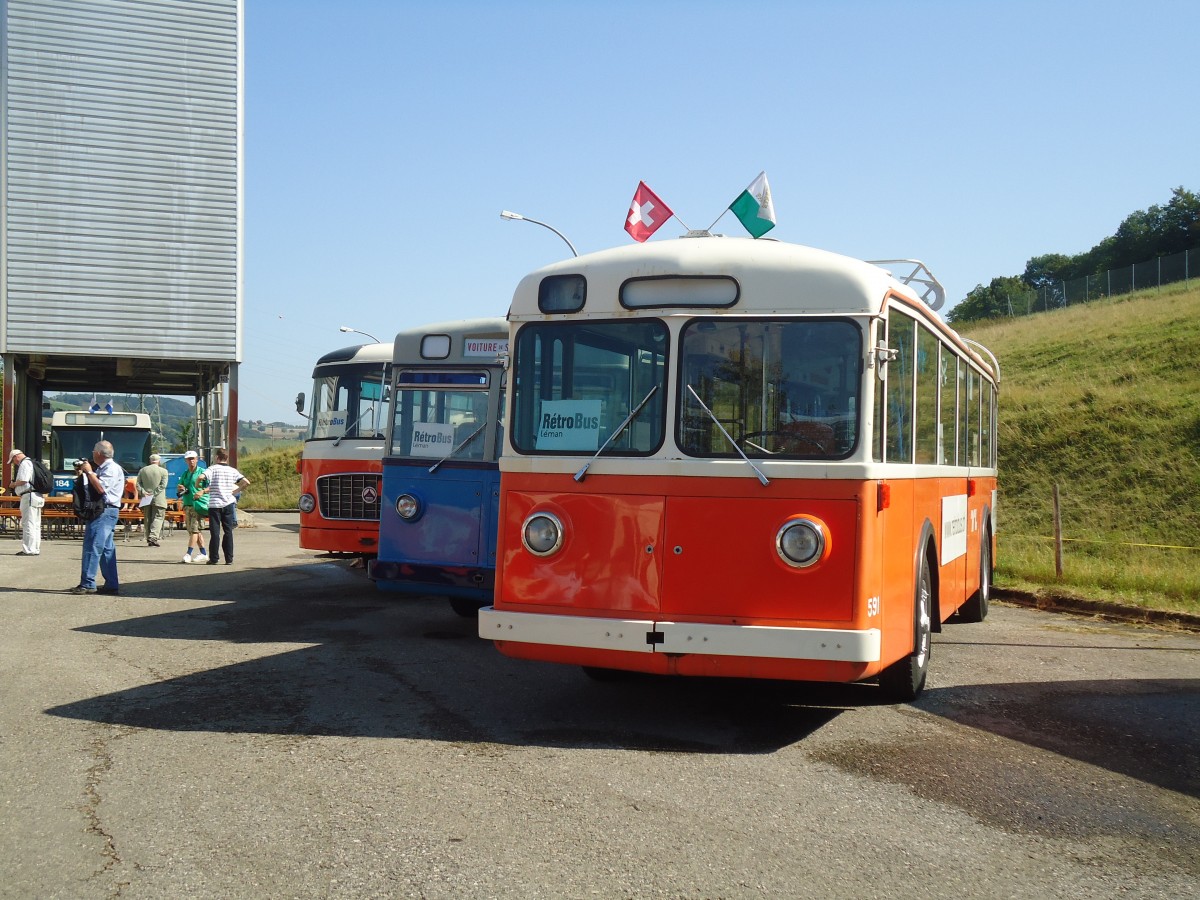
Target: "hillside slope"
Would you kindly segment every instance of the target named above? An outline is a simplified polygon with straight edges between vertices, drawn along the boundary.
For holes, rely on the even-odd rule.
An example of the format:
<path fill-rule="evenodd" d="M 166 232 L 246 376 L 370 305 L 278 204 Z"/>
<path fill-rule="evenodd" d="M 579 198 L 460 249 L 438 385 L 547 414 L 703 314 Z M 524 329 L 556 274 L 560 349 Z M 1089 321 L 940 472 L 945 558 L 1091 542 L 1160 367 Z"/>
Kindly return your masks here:
<path fill-rule="evenodd" d="M 1200 551 L 1200 531 L 1200 283 L 1192 286 L 1098 302 L 1032 316 L 973 324 L 962 332 L 989 347 L 998 357 L 1002 371 L 999 424 L 1001 572 L 1036 581 L 1052 580 L 1052 485 L 1057 482 L 1061 491 L 1063 531 L 1068 541 L 1067 582 L 1078 572 L 1117 592 L 1161 592 L 1168 596 L 1200 601 Z"/>

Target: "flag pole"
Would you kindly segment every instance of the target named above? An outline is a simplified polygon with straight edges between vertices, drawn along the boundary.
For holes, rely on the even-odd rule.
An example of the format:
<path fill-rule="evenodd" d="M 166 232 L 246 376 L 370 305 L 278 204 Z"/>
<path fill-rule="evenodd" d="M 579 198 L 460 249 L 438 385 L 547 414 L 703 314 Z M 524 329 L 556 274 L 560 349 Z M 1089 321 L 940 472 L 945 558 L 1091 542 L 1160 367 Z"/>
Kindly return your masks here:
<path fill-rule="evenodd" d="M 728 205 L 717 218 L 707 229 L 710 233 L 719 220 L 729 211 Z"/>
<path fill-rule="evenodd" d="M 672 211 L 672 217 L 678 220 L 685 229 L 690 232 L 691 230 L 687 223 L 682 220 L 679 216 Z"/>

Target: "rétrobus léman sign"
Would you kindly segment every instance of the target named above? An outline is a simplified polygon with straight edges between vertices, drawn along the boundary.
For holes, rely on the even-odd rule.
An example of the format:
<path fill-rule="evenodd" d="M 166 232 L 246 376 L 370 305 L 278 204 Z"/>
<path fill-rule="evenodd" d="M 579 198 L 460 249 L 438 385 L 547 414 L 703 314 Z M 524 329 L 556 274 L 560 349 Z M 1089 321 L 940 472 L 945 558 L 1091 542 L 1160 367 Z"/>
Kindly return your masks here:
<path fill-rule="evenodd" d="M 599 446 L 599 433 L 602 410 L 601 400 L 562 400 L 558 401 L 545 401 L 541 403 L 536 444 L 537 450 L 595 451 Z"/>
<path fill-rule="evenodd" d="M 420 457 L 441 457 L 451 452 L 454 446 L 454 426 L 450 424 L 436 423 L 422 423 L 414 425 L 410 447 L 410 455 Z"/>

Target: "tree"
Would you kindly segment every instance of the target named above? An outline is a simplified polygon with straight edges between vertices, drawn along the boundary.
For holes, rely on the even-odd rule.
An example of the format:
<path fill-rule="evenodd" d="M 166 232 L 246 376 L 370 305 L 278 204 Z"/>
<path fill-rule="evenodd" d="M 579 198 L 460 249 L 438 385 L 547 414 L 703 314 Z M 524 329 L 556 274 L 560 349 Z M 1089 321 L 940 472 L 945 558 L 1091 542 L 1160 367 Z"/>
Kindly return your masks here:
<path fill-rule="evenodd" d="M 1030 259 L 1021 278 L 1028 287 L 1034 289 L 1040 289 L 1055 282 L 1077 277 L 1073 270 L 1077 257 L 1069 257 L 1063 254 L 1045 254 Z"/>
<path fill-rule="evenodd" d="M 1019 310 L 1025 313 L 1025 298 L 1030 289 L 1021 278 L 1014 276 L 995 277 L 987 286 L 979 285 L 968 294 L 966 298 L 950 310 L 946 315 L 947 321 L 954 323 L 1013 315 L 1013 304 L 1019 300 Z"/>
<path fill-rule="evenodd" d="M 189 449 L 194 449 L 192 446 L 195 429 L 195 424 L 193 420 L 185 420 L 179 424 L 178 429 L 179 438 L 172 446 L 172 452 L 185 452 Z"/>
<path fill-rule="evenodd" d="M 1200 196 L 1180 186 L 1173 190 L 1171 200 L 1163 211 L 1160 224 L 1159 252 L 1163 254 L 1174 254 L 1200 246 Z"/>

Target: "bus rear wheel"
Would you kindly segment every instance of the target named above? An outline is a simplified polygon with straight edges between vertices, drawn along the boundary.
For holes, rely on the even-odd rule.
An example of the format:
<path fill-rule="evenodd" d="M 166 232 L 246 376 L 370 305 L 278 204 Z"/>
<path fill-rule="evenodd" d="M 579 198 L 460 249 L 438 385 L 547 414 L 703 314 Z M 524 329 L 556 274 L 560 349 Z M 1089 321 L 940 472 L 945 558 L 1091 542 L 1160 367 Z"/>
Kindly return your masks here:
<path fill-rule="evenodd" d="M 972 623 L 982 622 L 988 614 L 992 582 L 991 543 L 990 533 L 985 531 L 980 551 L 980 562 L 979 589 L 959 608 L 959 618 L 961 622 Z"/>
<path fill-rule="evenodd" d="M 922 553 L 914 601 L 914 648 L 911 653 L 885 669 L 878 677 L 880 688 L 889 699 L 899 702 L 913 701 L 921 692 L 925 683 L 930 659 L 932 624 L 932 583 L 927 556 Z"/>

